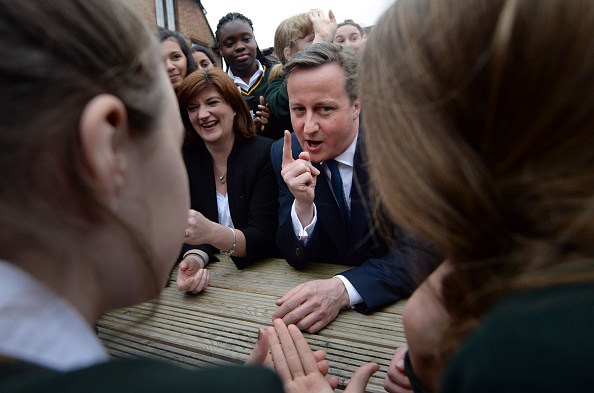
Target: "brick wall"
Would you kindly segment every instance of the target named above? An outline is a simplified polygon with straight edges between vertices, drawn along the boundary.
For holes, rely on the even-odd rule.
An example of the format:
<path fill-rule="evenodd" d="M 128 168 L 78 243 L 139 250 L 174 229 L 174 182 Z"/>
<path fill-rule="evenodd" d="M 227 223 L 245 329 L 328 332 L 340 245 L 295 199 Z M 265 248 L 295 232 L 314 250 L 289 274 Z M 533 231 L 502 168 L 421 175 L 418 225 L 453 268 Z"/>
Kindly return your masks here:
<path fill-rule="evenodd" d="M 214 38 L 213 34 L 209 25 L 197 1 L 193 0 L 176 0 L 177 21 L 178 31 L 190 39 L 205 44 L 209 47 Z M 153 30 L 157 29 L 156 21 L 155 0 L 123 0 L 138 12 L 140 16 L 144 19 Z"/>

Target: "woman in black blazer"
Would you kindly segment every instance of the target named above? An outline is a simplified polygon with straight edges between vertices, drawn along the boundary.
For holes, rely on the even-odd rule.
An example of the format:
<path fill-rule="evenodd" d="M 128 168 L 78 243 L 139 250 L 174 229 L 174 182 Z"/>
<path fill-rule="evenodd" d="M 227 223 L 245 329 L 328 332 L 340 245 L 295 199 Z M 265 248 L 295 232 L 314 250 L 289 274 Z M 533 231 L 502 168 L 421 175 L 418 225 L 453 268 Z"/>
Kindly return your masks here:
<path fill-rule="evenodd" d="M 220 252 L 229 255 L 239 270 L 256 260 L 278 255 L 275 242 L 278 208 L 278 188 L 270 160 L 270 146 L 273 141 L 256 135 L 249 109 L 230 77 L 219 69 L 212 69 L 193 73 L 187 77 L 177 91 L 180 110 L 186 131 L 183 153 L 190 184 L 191 207 L 186 234 L 186 244 L 183 250 L 177 281 L 178 290 L 198 293 L 208 285 L 210 277 L 205 267 L 209 262 L 218 260 L 214 254 Z"/>

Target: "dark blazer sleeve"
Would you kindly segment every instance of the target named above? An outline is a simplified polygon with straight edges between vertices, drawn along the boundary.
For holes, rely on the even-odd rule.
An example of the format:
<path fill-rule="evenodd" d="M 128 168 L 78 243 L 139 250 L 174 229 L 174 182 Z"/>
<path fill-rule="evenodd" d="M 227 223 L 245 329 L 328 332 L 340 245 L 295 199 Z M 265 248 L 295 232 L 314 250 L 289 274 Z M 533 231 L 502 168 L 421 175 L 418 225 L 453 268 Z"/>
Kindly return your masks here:
<path fill-rule="evenodd" d="M 362 297 L 364 303 L 355 304 L 355 310 L 364 313 L 369 313 L 409 297 L 425 278 L 438 266 L 442 259 L 430 245 L 421 242 L 397 228 L 394 232 L 394 237 L 391 250 L 382 258 L 370 258 L 357 267 L 341 273 L 355 288 Z"/>
<path fill-rule="evenodd" d="M 237 150 L 230 155 L 228 174 L 229 178 L 228 191 L 231 215 L 235 228 L 242 231 L 246 239 L 247 258 L 232 257 L 233 261 L 240 270 L 255 261 L 267 257 L 275 257 L 279 255 L 275 241 L 278 217 L 278 187 L 270 159 L 270 150 L 273 140 L 258 136 L 249 140 L 236 142 Z"/>
<path fill-rule="evenodd" d="M 282 163 L 283 139 L 280 139 L 272 144 L 271 153 L 271 161 L 278 185 L 279 195 L 279 201 L 278 228 L 276 236 L 276 242 L 279 250 L 283 258 L 292 266 L 296 268 L 301 269 L 307 265 L 307 261 L 312 259 L 308 252 L 313 242 L 317 242 L 311 235 L 306 249 L 295 234 L 291 217 L 291 210 L 294 198 L 291 192 L 281 176 Z M 297 158 L 301 151 L 300 146 L 294 134 L 292 134 L 292 140 L 293 158 Z"/>
<path fill-rule="evenodd" d="M 218 222 L 218 211 L 216 197 L 216 188 L 212 164 L 212 159 L 205 146 L 200 140 L 183 148 L 182 152 L 187 171 L 190 191 L 191 208 L 198 211 L 211 221 Z M 220 260 L 214 255 L 220 251 L 209 244 L 196 245 L 184 244 L 178 259 L 181 260 L 184 253 L 191 249 L 199 249 L 207 253 L 209 257 L 209 262 L 215 262 Z"/>

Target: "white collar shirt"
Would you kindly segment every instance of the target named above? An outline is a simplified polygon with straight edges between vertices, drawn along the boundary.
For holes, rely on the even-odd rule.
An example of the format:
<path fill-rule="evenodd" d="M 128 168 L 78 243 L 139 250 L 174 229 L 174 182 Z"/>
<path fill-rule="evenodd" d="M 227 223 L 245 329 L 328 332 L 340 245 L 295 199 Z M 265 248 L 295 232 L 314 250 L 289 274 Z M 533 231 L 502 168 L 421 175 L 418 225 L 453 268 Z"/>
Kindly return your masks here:
<path fill-rule="evenodd" d="M 95 332 L 73 306 L 72 306 L 57 294 L 24 271 L 7 262 L 0 260 L 0 354 L 5 357 L 30 363 L 60 371 L 66 371 L 84 367 L 109 360 L 107 353 Z"/>
<path fill-rule="evenodd" d="M 264 68 L 257 58 L 255 61 L 258 66 L 258 69 L 251 77 L 248 84 L 245 83 L 241 77 L 235 76 L 230 67 L 228 70 L 228 74 L 233 80 L 240 90 L 249 91 L 253 85 L 257 82 L 260 77 L 264 72 Z"/>

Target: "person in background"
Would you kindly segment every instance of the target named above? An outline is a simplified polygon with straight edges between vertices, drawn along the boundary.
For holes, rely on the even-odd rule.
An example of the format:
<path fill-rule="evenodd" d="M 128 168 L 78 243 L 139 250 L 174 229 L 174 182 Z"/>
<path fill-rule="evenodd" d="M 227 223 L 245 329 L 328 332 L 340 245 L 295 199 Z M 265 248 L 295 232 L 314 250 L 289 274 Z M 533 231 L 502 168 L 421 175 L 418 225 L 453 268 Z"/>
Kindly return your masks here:
<path fill-rule="evenodd" d="M 368 313 L 408 297 L 416 287 L 435 267 L 438 261 L 428 248 L 420 244 L 399 229 L 395 228 L 392 248 L 383 238 L 373 217 L 363 133 L 359 126 L 360 103 L 357 85 L 357 57 L 352 49 L 329 43 L 320 43 L 308 47 L 295 54 L 285 67 L 291 117 L 295 131 L 292 135 L 286 130 L 284 138 L 274 143 L 271 152 L 272 164 L 278 180 L 280 205 L 277 244 L 283 256 L 292 267 L 303 269 L 310 263 L 332 263 L 346 265 L 352 268 L 332 278 L 307 282 L 292 289 L 275 303 L 279 306 L 272 318 L 282 318 L 286 324 L 294 323 L 301 329 L 313 333 L 318 332 L 334 319 L 343 308 L 352 308 L 360 312 Z"/>
<path fill-rule="evenodd" d="M 348 46 L 352 48 L 359 55 L 360 55 L 362 47 L 364 41 L 363 39 L 365 35 L 363 28 L 358 24 L 351 20 L 346 20 L 338 25 L 332 42 L 336 43 L 342 46 Z"/>
<path fill-rule="evenodd" d="M 217 67 L 192 73 L 177 90 L 179 106 L 186 132 L 183 154 L 190 185 L 191 207 L 182 259 L 177 277 L 178 290 L 197 293 L 206 288 L 211 276 L 205 267 L 210 262 L 219 260 L 214 254 L 222 251 L 230 257 L 240 270 L 259 259 L 279 256 L 275 244 L 278 208 L 278 189 L 269 154 L 272 140 L 256 135 L 253 122 L 247 105 L 230 77 Z"/>
<path fill-rule="evenodd" d="M 264 367 L 236 366 L 190 370 L 154 360 L 111 360 L 94 330 L 95 321 L 105 312 L 156 298 L 165 286 L 163 279 L 174 263 L 183 242 L 189 206 L 189 190 L 180 148 L 184 133 L 176 100 L 162 65 L 157 42 L 142 20 L 122 2 L 110 0 L 1 1 L 0 6 L 0 103 L 0 314 L 0 392 L 150 392 L 169 391 L 236 392 L 240 382 L 242 391 L 279 393 L 284 390 L 280 379 Z M 285 374 L 287 387 L 299 386 L 299 381 Z M 285 352 L 275 351 L 274 360 L 281 363 Z"/>
<path fill-rule="evenodd" d="M 214 56 L 209 48 L 203 45 L 196 43 L 192 43 L 191 49 L 192 51 L 192 55 L 197 65 L 197 69 L 202 70 L 209 69 L 216 66 L 216 61 Z"/>
<path fill-rule="evenodd" d="M 276 30 L 274 43 L 277 57 L 281 64 L 275 65 L 270 73 L 269 84 L 265 94 L 265 102 L 269 105 L 272 117 L 282 130 L 293 131 L 289 109 L 289 100 L 285 83 L 283 66 L 299 51 L 315 43 L 332 42 L 336 28 L 336 21 L 333 13 L 330 9 L 327 18 L 321 9 L 313 9 L 306 13 L 302 13 L 286 19 L 280 23 Z"/>
<path fill-rule="evenodd" d="M 233 12 L 225 15 L 219 20 L 215 34 L 217 49 L 225 61 L 228 67 L 227 72 L 239 89 L 249 108 L 256 125 L 256 130 L 263 136 L 273 139 L 277 139 L 282 136 L 282 131 L 274 124 L 269 122 L 270 110 L 264 100 L 264 94 L 268 85 L 269 74 L 273 64 L 262 54 L 255 39 L 252 21 L 240 13 Z"/>
<path fill-rule="evenodd" d="M 180 33 L 163 28 L 159 28 L 157 35 L 161 44 L 161 54 L 164 61 L 166 70 L 173 88 L 177 89 L 185 77 L 197 69 L 197 64 L 185 39 Z"/>
<path fill-rule="evenodd" d="M 371 174 L 388 213 L 397 223 L 434 244 L 447 257 L 446 270 L 438 273 L 426 295 L 431 308 L 405 312 L 404 319 L 409 349 L 403 363 L 414 391 L 469 392 L 588 392 L 594 390 L 594 342 L 592 331 L 594 320 L 594 156 L 594 90 L 585 86 L 594 86 L 594 3 L 590 1 L 540 0 L 443 0 L 399 0 L 390 7 L 368 39 L 360 68 Z M 422 378 L 433 373 L 424 369 L 422 341 L 433 342 L 433 354 L 438 360 L 436 378 Z M 390 367 L 387 377 L 396 383 L 403 371 Z M 431 325 L 436 317 L 440 321 L 436 332 Z"/>

